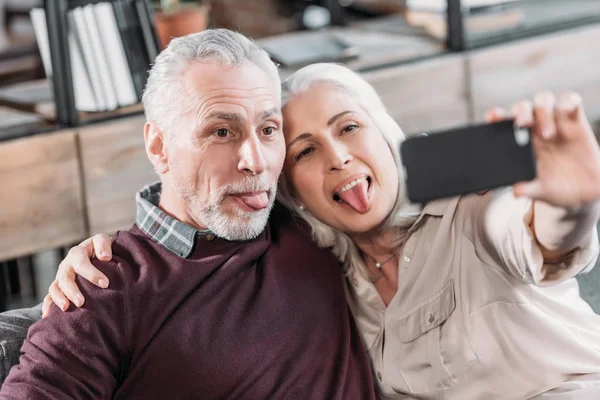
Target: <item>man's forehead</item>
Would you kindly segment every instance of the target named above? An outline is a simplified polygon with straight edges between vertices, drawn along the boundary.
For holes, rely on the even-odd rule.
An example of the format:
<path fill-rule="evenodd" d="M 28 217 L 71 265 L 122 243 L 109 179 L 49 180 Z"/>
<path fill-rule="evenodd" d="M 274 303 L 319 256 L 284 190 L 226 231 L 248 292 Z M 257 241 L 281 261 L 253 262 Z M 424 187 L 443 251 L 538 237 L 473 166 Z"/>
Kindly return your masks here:
<path fill-rule="evenodd" d="M 246 61 L 242 64 L 237 66 L 230 66 L 221 64 L 215 61 L 192 62 L 186 66 L 183 72 L 183 79 L 193 88 L 201 94 L 208 94 L 215 91 L 238 92 L 243 96 L 245 92 L 262 92 L 276 97 L 278 93 L 277 87 L 277 83 L 261 69 L 253 63 Z"/>
<path fill-rule="evenodd" d="M 265 120 L 271 117 L 282 118 L 281 109 L 275 105 L 266 103 L 262 106 L 254 107 L 250 109 L 233 104 L 229 105 L 225 104 L 217 104 L 212 107 L 206 107 L 200 112 L 205 115 L 201 116 L 206 119 L 220 119 L 238 121 L 245 120 L 248 118 L 256 120 Z"/>

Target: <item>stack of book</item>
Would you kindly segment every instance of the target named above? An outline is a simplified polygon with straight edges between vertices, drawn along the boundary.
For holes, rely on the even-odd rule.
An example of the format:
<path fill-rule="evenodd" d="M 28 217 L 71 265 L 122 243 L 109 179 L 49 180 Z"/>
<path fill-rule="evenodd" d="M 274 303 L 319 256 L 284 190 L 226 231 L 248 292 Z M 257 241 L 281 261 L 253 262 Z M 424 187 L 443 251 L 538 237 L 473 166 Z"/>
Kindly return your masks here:
<path fill-rule="evenodd" d="M 520 7 L 520 0 L 462 0 L 463 24 L 466 33 L 489 33 L 516 27 L 523 22 L 524 14 Z M 444 40 L 447 35 L 447 0 L 406 0 L 404 14 L 406 20 L 410 25 L 423 28 L 427 33 L 436 38 Z"/>
<path fill-rule="evenodd" d="M 132 0 L 113 0 L 115 1 L 94 3 L 68 10 L 68 38 L 75 106 L 78 111 L 94 112 L 114 110 L 121 107 L 139 103 L 147 77 L 147 71 L 157 52 L 153 23 L 143 3 Z M 36 8 L 31 11 L 31 17 L 38 45 L 47 77 L 52 78 L 51 46 L 49 41 L 46 16 L 44 8 Z"/>

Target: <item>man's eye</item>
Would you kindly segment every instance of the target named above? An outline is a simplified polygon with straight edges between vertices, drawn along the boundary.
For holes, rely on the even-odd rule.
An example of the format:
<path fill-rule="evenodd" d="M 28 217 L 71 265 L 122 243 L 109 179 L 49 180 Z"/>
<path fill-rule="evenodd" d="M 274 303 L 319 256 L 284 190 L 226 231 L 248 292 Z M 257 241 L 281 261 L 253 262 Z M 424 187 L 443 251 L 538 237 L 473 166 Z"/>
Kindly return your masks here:
<path fill-rule="evenodd" d="M 353 131 L 359 128 L 358 125 L 352 124 L 347 126 L 341 130 L 345 133 Z"/>
<path fill-rule="evenodd" d="M 263 134 L 267 136 L 271 136 L 274 132 L 274 128 L 272 127 L 267 127 L 263 129 Z"/>
<path fill-rule="evenodd" d="M 226 129 L 223 128 L 219 129 L 214 132 L 216 136 L 220 137 L 221 138 L 225 138 L 229 136 L 229 131 Z"/>

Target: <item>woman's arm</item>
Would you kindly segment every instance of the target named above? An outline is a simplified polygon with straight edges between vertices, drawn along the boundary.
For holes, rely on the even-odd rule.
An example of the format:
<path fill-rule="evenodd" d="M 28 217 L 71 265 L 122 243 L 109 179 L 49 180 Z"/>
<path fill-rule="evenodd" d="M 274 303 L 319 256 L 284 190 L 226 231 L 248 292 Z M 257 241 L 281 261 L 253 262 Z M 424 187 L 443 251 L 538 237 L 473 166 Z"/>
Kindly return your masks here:
<path fill-rule="evenodd" d="M 537 160 L 537 178 L 530 182 L 522 182 L 513 186 L 513 194 L 500 192 L 481 202 L 480 215 L 482 240 L 497 262 L 525 278 L 532 278 L 534 284 L 548 284 L 572 277 L 592 259 L 597 249 L 595 225 L 600 217 L 600 149 L 584 112 L 580 96 L 573 94 L 564 95 L 557 103 L 552 93 L 537 94 L 534 102 L 522 101 L 514 106 L 510 115 L 518 125 L 532 128 L 532 138 Z M 500 108 L 488 111 L 487 118 L 491 123 L 505 118 L 510 114 Z"/>
<path fill-rule="evenodd" d="M 534 202 L 533 232 L 540 246 L 545 261 L 557 263 L 564 261 L 573 251 L 579 248 L 589 240 L 593 234 L 600 217 L 600 201 L 595 203 L 571 209 L 560 207 L 556 207 L 540 201 Z"/>
<path fill-rule="evenodd" d="M 537 159 L 537 179 L 531 182 L 518 184 L 514 186 L 515 195 L 534 199 L 533 220 L 533 231 L 541 247 L 545 260 L 559 262 L 589 239 L 600 216 L 600 150 L 590 124 L 583 109 L 582 99 L 579 95 L 572 93 L 563 96 L 557 101 L 552 93 L 540 93 L 535 98 L 533 105 L 523 102 L 513 108 L 519 124 L 533 128 L 533 142 Z"/>

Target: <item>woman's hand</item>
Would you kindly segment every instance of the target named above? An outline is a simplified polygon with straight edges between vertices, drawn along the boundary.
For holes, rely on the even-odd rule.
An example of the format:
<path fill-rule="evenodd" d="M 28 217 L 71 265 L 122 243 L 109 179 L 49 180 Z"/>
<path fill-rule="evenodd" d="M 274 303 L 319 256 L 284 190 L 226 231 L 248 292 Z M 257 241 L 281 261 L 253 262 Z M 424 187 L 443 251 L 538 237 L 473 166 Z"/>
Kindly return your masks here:
<path fill-rule="evenodd" d="M 557 101 L 553 94 L 546 92 L 536 95 L 533 104 L 529 101 L 521 101 L 513 106 L 510 114 L 499 108 L 488 111 L 486 118 L 491 122 L 500 120 L 510 116 L 515 119 L 517 125 L 533 128 L 532 141 L 536 154 L 537 178 L 530 182 L 521 182 L 512 186 L 516 197 L 526 196 L 533 199 L 533 220 L 530 225 L 546 262 L 555 263 L 563 262 L 570 253 L 589 242 L 595 231 L 600 214 L 600 148 L 584 111 L 581 97 L 574 93 L 565 94 Z"/>
<path fill-rule="evenodd" d="M 82 306 L 85 300 L 75 282 L 76 275 L 79 275 L 99 287 L 103 288 L 107 288 L 109 284 L 108 278 L 95 267 L 92 265 L 91 260 L 94 256 L 101 261 L 108 261 L 112 259 L 111 242 L 110 238 L 104 234 L 99 234 L 87 239 L 78 245 L 70 249 L 67 256 L 60 264 L 55 279 L 49 288 L 49 294 L 45 296 L 43 304 L 43 319 L 47 316 L 53 304 L 56 304 L 63 312 L 69 308 L 71 300 L 78 308 Z"/>
<path fill-rule="evenodd" d="M 489 110 L 486 114 L 486 119 L 491 123 L 510 117 L 515 118 L 517 125 L 532 128 L 532 140 L 537 160 L 537 178 L 530 182 L 521 182 L 514 185 L 514 192 L 517 197 L 524 196 L 558 207 L 576 210 L 580 207 L 597 203 L 600 199 L 600 149 L 584 111 L 581 97 L 574 92 L 561 96 L 557 101 L 553 93 L 545 92 L 536 95 L 533 102 L 525 100 L 514 105 L 510 113 L 500 108 Z"/>

